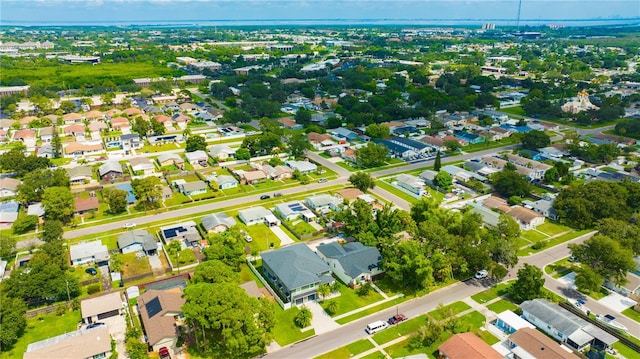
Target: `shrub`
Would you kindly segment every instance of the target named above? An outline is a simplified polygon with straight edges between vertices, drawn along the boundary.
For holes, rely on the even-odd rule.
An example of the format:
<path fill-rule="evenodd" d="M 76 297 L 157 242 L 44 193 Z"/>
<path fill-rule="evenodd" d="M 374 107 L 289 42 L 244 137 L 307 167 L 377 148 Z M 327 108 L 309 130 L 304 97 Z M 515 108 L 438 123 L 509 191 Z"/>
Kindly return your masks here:
<path fill-rule="evenodd" d="M 90 284 L 87 288 L 87 292 L 89 295 L 97 293 L 101 291 L 101 285 L 98 283 L 93 283 L 95 284 Z"/>
<path fill-rule="evenodd" d="M 331 315 L 336 314 L 339 309 L 339 303 L 336 301 L 331 301 L 327 306 L 326 311 Z"/>
<path fill-rule="evenodd" d="M 12 228 L 14 234 L 23 234 L 31 230 L 35 229 L 38 223 L 38 216 L 34 215 L 28 215 L 26 216 L 20 217 L 13 223 Z"/>
<path fill-rule="evenodd" d="M 56 307 L 56 311 L 55 312 L 56 316 L 60 316 L 65 315 L 68 309 L 66 305 L 65 304 L 61 304 Z"/>
<path fill-rule="evenodd" d="M 359 296 L 366 296 L 370 294 L 373 289 L 373 288 L 370 283 L 366 283 L 366 284 L 357 289 L 356 292 Z"/>
<path fill-rule="evenodd" d="M 530 247 L 535 250 L 539 250 L 546 247 L 548 243 L 549 242 L 545 240 L 541 240 L 541 241 L 535 243 Z"/>

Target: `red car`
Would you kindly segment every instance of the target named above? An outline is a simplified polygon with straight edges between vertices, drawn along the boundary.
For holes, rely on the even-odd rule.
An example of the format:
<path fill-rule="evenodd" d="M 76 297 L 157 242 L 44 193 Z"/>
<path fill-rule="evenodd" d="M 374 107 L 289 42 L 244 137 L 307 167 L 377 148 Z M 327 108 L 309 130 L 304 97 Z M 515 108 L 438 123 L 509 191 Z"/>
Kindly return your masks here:
<path fill-rule="evenodd" d="M 158 350 L 161 359 L 171 359 L 171 357 L 169 351 L 167 347 L 162 347 Z"/>
<path fill-rule="evenodd" d="M 388 323 L 391 325 L 397 324 L 407 319 L 405 315 L 403 314 L 398 314 L 394 316 L 390 318 L 389 317 Z"/>

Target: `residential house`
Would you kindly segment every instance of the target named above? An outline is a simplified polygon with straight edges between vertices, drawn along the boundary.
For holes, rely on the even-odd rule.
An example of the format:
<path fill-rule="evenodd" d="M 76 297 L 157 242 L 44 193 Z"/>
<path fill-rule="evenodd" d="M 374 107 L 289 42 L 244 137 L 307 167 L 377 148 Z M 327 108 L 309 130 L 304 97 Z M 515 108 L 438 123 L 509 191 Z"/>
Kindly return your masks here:
<path fill-rule="evenodd" d="M 434 179 L 438 172 L 431 170 L 425 170 L 419 174 L 418 178 L 423 181 L 424 181 L 425 184 L 435 187 L 434 184 Z"/>
<path fill-rule="evenodd" d="M 267 177 L 273 180 L 281 180 L 293 177 L 292 176 L 293 170 L 289 167 L 281 165 L 278 165 L 274 167 L 269 165 L 263 165 L 261 170 L 267 174 Z"/>
<path fill-rule="evenodd" d="M 146 157 L 137 157 L 129 159 L 129 164 L 134 175 L 141 176 L 145 175 L 150 175 L 154 174 L 156 169 L 153 163 Z"/>
<path fill-rule="evenodd" d="M 284 164 L 289 167 L 294 171 L 297 170 L 302 174 L 306 174 L 317 173 L 317 166 L 316 164 L 309 161 L 288 161 Z"/>
<path fill-rule="evenodd" d="M 348 129 L 342 127 L 331 130 L 329 130 L 329 132 L 332 136 L 338 140 L 352 141 L 358 138 L 358 134 Z"/>
<path fill-rule="evenodd" d="M 52 144 L 48 143 L 45 143 L 41 146 L 36 148 L 36 153 L 37 157 L 46 158 L 52 158 L 54 157 Z"/>
<path fill-rule="evenodd" d="M 510 335 L 506 342 L 510 352 L 506 357 L 521 358 L 533 358 L 556 359 L 576 359 L 581 358 L 565 347 L 564 348 L 556 342 L 535 329 L 529 328 L 523 328 Z"/>
<path fill-rule="evenodd" d="M 187 123 L 191 120 L 191 118 L 181 113 L 176 113 L 178 114 L 175 114 L 171 117 L 173 121 L 180 129 L 184 129 L 187 127 Z"/>
<path fill-rule="evenodd" d="M 181 111 L 188 112 L 194 112 L 200 111 L 204 110 L 200 107 L 194 104 L 190 103 L 183 103 L 179 105 Z"/>
<path fill-rule="evenodd" d="M 68 175 L 70 179 L 70 184 L 75 185 L 84 184 L 90 182 L 92 179 L 92 169 L 87 166 L 77 166 L 75 167 L 66 169 Z"/>
<path fill-rule="evenodd" d="M 32 129 L 20 129 L 13 133 L 13 141 L 19 141 L 23 142 L 27 149 L 33 149 L 36 144 L 36 130 Z"/>
<path fill-rule="evenodd" d="M 317 255 L 330 266 L 334 275 L 353 288 L 363 285 L 371 281 L 384 272 L 381 268 L 381 264 L 382 258 L 380 252 L 374 247 L 364 245 L 358 242 L 352 242 L 342 245 L 336 242 L 331 242 L 326 244 L 322 244 L 317 247 Z"/>
<path fill-rule="evenodd" d="M 95 141 L 93 142 L 75 142 L 69 143 L 64 146 L 64 152 L 65 156 L 73 157 L 76 156 L 81 156 L 100 153 L 104 152 L 103 146 L 101 141 Z"/>
<path fill-rule="evenodd" d="M 142 251 L 148 255 L 152 255 L 156 253 L 158 245 L 153 235 L 148 232 L 147 230 L 135 229 L 123 233 L 118 236 L 117 241 L 118 248 L 123 254 Z"/>
<path fill-rule="evenodd" d="M 89 121 L 100 120 L 104 119 L 105 116 L 101 111 L 97 110 L 93 110 L 89 111 L 84 114 L 84 118 Z"/>
<path fill-rule="evenodd" d="M 198 180 L 199 181 L 187 182 L 185 183 L 180 185 L 179 188 L 182 193 L 187 196 L 191 196 L 196 195 L 203 194 L 207 192 L 207 185 L 204 181 Z"/>
<path fill-rule="evenodd" d="M 483 223 L 487 226 L 497 228 L 500 220 L 500 214 L 492 210 L 488 207 L 474 203 L 469 204 L 471 208 L 471 212 L 480 215 Z"/>
<path fill-rule="evenodd" d="M 471 332 L 467 332 L 463 333 L 454 334 L 454 335 L 438 347 L 438 357 L 444 359 L 467 359 L 471 358 L 478 359 L 502 359 L 505 357 L 502 355 L 487 343 Z"/>
<path fill-rule="evenodd" d="M 197 229 L 197 224 L 193 221 L 187 221 L 182 223 L 161 227 L 160 232 L 168 245 L 169 241 L 175 240 L 183 241 L 188 245 L 196 245 L 202 239 Z"/>
<path fill-rule="evenodd" d="M 74 213 L 79 215 L 84 214 L 88 212 L 97 211 L 99 208 L 99 199 L 95 196 L 91 196 L 87 198 L 75 198 L 75 209 Z"/>
<path fill-rule="evenodd" d="M 123 113 L 129 116 L 131 116 L 143 114 L 142 110 L 138 108 L 132 107 L 131 107 L 124 110 Z"/>
<path fill-rule="evenodd" d="M 441 170 L 446 172 L 450 174 L 454 180 L 457 180 L 462 182 L 466 182 L 472 179 L 482 182 L 487 182 L 488 180 L 487 178 L 478 174 L 471 172 L 465 170 L 459 167 L 452 165 L 446 165 L 441 168 Z"/>
<path fill-rule="evenodd" d="M 298 201 L 289 201 L 291 202 L 282 203 L 275 206 L 275 213 L 285 220 L 290 221 L 300 218 L 307 222 L 313 221 L 316 217 L 314 213 L 305 206 L 302 202 Z"/>
<path fill-rule="evenodd" d="M 100 138 L 101 132 L 107 130 L 108 126 L 105 122 L 101 121 L 94 121 L 90 123 L 89 122 L 88 128 L 91 134 L 91 139 L 96 139 Z"/>
<path fill-rule="evenodd" d="M 225 127 L 219 128 L 219 133 L 223 136 L 237 136 L 242 135 L 246 132 L 242 128 L 235 126 L 227 126 Z"/>
<path fill-rule="evenodd" d="M 26 350 L 22 355 L 22 359 L 48 359 L 71 358 L 106 358 L 111 356 L 111 350 L 110 333 L 105 325 L 100 327 L 88 328 L 70 332 L 29 344 Z"/>
<path fill-rule="evenodd" d="M 216 177 L 215 181 L 217 184 L 217 188 L 221 190 L 233 188 L 236 188 L 239 184 L 239 183 L 233 176 L 227 175 L 221 175 Z"/>
<path fill-rule="evenodd" d="M 618 341 L 615 337 L 594 325 L 555 304 L 542 299 L 527 300 L 521 304 L 522 313 L 522 317 L 556 340 L 566 344 L 570 347 L 577 350 L 582 350 L 587 348 L 592 345 L 598 348 L 604 348 Z M 518 331 L 513 335 L 517 335 L 519 331 L 524 330 L 537 332 L 529 328 L 525 328 Z M 512 341 L 513 334 L 510 340 Z"/>
<path fill-rule="evenodd" d="M 167 347 L 172 351 L 176 350 L 180 327 L 184 325 L 182 307 L 186 303 L 179 289 L 167 290 L 160 290 L 150 289 L 138 297 L 137 304 L 143 326 L 145 330 L 148 345 L 156 351 L 163 347 Z"/>
<path fill-rule="evenodd" d="M 536 161 L 527 158 L 512 154 L 507 154 L 506 156 L 508 161 L 515 165 L 516 165 L 531 169 L 532 171 L 530 175 L 531 179 L 540 179 L 544 178 L 545 172 L 554 166 L 549 165 Z"/>
<path fill-rule="evenodd" d="M 120 315 L 123 311 L 123 302 L 119 292 L 115 291 L 101 296 L 85 299 L 80 302 L 82 322 L 85 324 L 89 324 L 99 322 L 104 319 Z"/>
<path fill-rule="evenodd" d="M 90 263 L 95 263 L 99 266 L 107 266 L 110 256 L 106 245 L 103 244 L 99 239 L 94 241 L 81 243 L 79 244 L 71 245 L 69 250 L 71 265 L 80 265 Z"/>
<path fill-rule="evenodd" d="M 545 219 L 543 215 L 532 210 L 524 207 L 518 206 L 514 206 L 506 213 L 510 216 L 518 223 L 523 230 L 529 230 L 534 229 L 538 226 L 544 223 Z"/>
<path fill-rule="evenodd" d="M 126 151 L 129 151 L 134 149 L 138 149 L 143 147 L 143 143 L 140 139 L 140 136 L 137 134 L 124 134 L 120 136 L 121 146 L 121 148 Z"/>
<path fill-rule="evenodd" d="M 39 130 L 39 134 L 40 138 L 43 143 L 50 143 L 53 137 L 53 135 L 54 127 L 50 126 L 48 127 L 44 127 Z"/>
<path fill-rule="evenodd" d="M 327 213 L 333 211 L 337 211 L 341 210 L 342 201 L 338 198 L 328 194 L 314 195 L 316 196 L 307 197 L 304 201 L 305 204 L 316 213 Z"/>
<path fill-rule="evenodd" d="M 171 153 L 164 153 L 160 155 L 159 155 L 157 159 L 158 163 L 161 167 L 170 166 L 175 166 L 181 169 L 184 164 L 184 159 L 177 154 Z"/>
<path fill-rule="evenodd" d="M 525 200 L 523 202 L 524 207 L 528 209 L 532 210 L 552 220 L 558 220 L 559 216 L 553 207 L 553 201 L 546 199 L 540 199 L 535 201 Z"/>
<path fill-rule="evenodd" d="M 439 151 L 443 152 L 447 150 L 447 146 L 444 144 L 444 140 L 442 138 L 433 136 L 425 136 L 419 140 L 430 146 L 437 151 Z"/>
<path fill-rule="evenodd" d="M 494 135 L 494 140 L 499 140 L 510 137 L 511 136 L 513 132 L 511 130 L 496 126 L 497 127 L 492 127 L 487 131 Z"/>
<path fill-rule="evenodd" d="M 498 197 L 495 196 L 491 196 L 489 197 L 483 201 L 483 206 L 487 207 L 487 208 L 500 210 L 501 212 L 505 212 L 505 213 L 510 210 L 510 208 L 505 199 Z"/>
<path fill-rule="evenodd" d="M 73 124 L 81 123 L 83 119 L 82 115 L 78 113 L 70 113 L 63 115 L 63 119 L 64 123 L 68 125 Z"/>
<path fill-rule="evenodd" d="M 126 192 L 127 192 L 126 197 L 128 204 L 132 204 L 136 202 L 137 199 L 134 194 L 130 183 L 123 183 L 116 185 L 115 188 Z"/>
<path fill-rule="evenodd" d="M 409 149 L 416 153 L 416 154 L 421 153 L 426 153 L 431 151 L 433 148 L 425 143 L 408 138 L 404 137 L 394 137 L 388 140 L 395 144 L 400 145 Z"/>
<path fill-rule="evenodd" d="M 419 178 L 415 176 L 406 174 L 401 174 L 396 177 L 396 182 L 398 186 L 402 188 L 407 190 L 413 194 L 419 196 L 426 195 L 425 186 L 425 182 Z"/>
<path fill-rule="evenodd" d="M 280 225 L 280 222 L 272 212 L 268 210 L 261 206 L 256 206 L 250 208 L 239 210 L 238 215 L 239 220 L 247 225 L 254 225 L 264 223 L 269 227 L 274 226 Z"/>
<path fill-rule="evenodd" d="M 459 146 L 464 147 L 469 145 L 469 142 L 465 139 L 449 135 L 447 135 L 442 138 L 445 144 L 451 141 L 454 142 L 458 143 Z"/>
<path fill-rule="evenodd" d="M 18 191 L 17 187 L 21 184 L 21 181 L 19 180 L 7 177 L 2 177 L 4 178 L 0 178 L 0 198 L 15 197 Z"/>
<path fill-rule="evenodd" d="M 305 127 L 301 124 L 297 124 L 295 120 L 289 117 L 284 117 L 286 118 L 282 118 L 278 119 L 278 123 L 283 127 L 290 130 L 300 130 L 304 128 Z"/>
<path fill-rule="evenodd" d="M 74 124 L 66 126 L 63 130 L 63 132 L 65 136 L 73 136 L 78 140 L 84 140 L 85 134 L 85 125 L 83 124 Z"/>
<path fill-rule="evenodd" d="M 515 333 L 518 330 L 522 328 L 530 328 L 535 329 L 535 326 L 530 323 L 510 310 L 505 311 L 497 314 L 497 318 L 491 323 L 496 327 L 502 331 L 500 332 L 507 334 L 507 335 Z"/>
<path fill-rule="evenodd" d="M 201 150 L 197 150 L 197 151 L 190 152 L 186 152 L 185 155 L 187 162 L 188 162 L 193 165 L 197 165 L 206 164 L 209 158 L 206 152 Z"/>
<path fill-rule="evenodd" d="M 115 130 L 121 130 L 126 128 L 127 130 L 130 128 L 130 124 L 128 119 L 123 117 L 115 117 L 117 118 L 112 118 L 110 121 L 111 128 Z"/>
<path fill-rule="evenodd" d="M 111 161 L 105 163 L 99 167 L 98 172 L 99 176 L 101 180 L 112 180 L 116 178 L 122 177 L 124 173 L 121 165 L 119 162 Z"/>
<path fill-rule="evenodd" d="M 457 130 L 453 132 L 455 137 L 463 140 L 470 144 L 475 144 L 485 142 L 485 138 L 480 136 L 479 134 L 471 133 L 470 133 L 466 131 L 461 131 Z"/>
<path fill-rule="evenodd" d="M 346 189 L 339 190 L 335 192 L 336 197 L 344 201 L 348 201 L 350 202 L 355 200 L 360 196 L 364 194 L 362 191 L 357 188 L 344 188 Z"/>
<path fill-rule="evenodd" d="M 340 157 L 346 161 L 350 162 L 353 164 L 357 163 L 357 153 L 355 149 L 349 148 L 340 154 Z"/>
<path fill-rule="evenodd" d="M 210 157 L 215 159 L 222 160 L 226 160 L 230 158 L 234 158 L 235 156 L 236 149 L 234 149 L 227 145 L 223 144 L 219 145 L 215 145 L 209 148 L 208 152 Z"/>
<path fill-rule="evenodd" d="M 316 293 L 319 286 L 323 284 L 330 284 L 335 281 L 331 275 L 331 268 L 305 244 L 300 243 L 284 247 L 271 251 L 262 253 L 262 269 L 264 275 L 270 283 L 273 290 L 277 291 L 286 301 L 295 305 L 301 305 L 306 302 L 316 300 Z"/>
<path fill-rule="evenodd" d="M 236 172 L 240 179 L 242 184 L 257 184 L 263 182 L 265 182 L 267 178 L 267 174 L 261 170 L 248 171 L 240 170 Z"/>
<path fill-rule="evenodd" d="M 315 149 L 319 149 L 332 146 L 336 143 L 333 141 L 331 136 L 327 134 L 322 134 L 314 132 L 311 132 L 307 134 L 307 138 L 311 144 Z"/>
<path fill-rule="evenodd" d="M 488 156 L 483 158 L 481 162 L 488 167 L 499 171 L 503 169 L 508 162 L 506 160 L 496 157 Z M 522 175 L 526 177 L 531 181 L 539 178 L 534 169 L 521 166 L 517 164 L 514 164 L 517 173 Z"/>
<path fill-rule="evenodd" d="M 208 215 L 201 218 L 201 223 L 204 230 L 208 233 L 219 233 L 223 232 L 227 230 L 237 224 L 234 218 L 229 216 L 224 213 L 214 213 Z"/>
<path fill-rule="evenodd" d="M 30 204 L 27 209 L 27 215 L 34 215 L 41 218 L 45 216 L 45 210 L 41 202 L 37 202 L 37 203 Z"/>
<path fill-rule="evenodd" d="M 11 200 L 9 201 L 0 202 L 0 224 L 6 224 L 11 225 L 17 220 L 19 211 L 20 204 L 15 201 Z"/>
<path fill-rule="evenodd" d="M 377 140 L 376 143 L 384 145 L 388 149 L 391 156 L 404 159 L 415 157 L 417 154 L 414 150 L 404 145 L 397 142 L 392 142 L 389 140 Z"/>
<path fill-rule="evenodd" d="M 538 149 L 540 156 L 544 157 L 544 158 L 553 160 L 557 160 L 561 159 L 568 154 L 567 152 L 559 148 L 551 146 L 547 147 L 546 147 Z"/>

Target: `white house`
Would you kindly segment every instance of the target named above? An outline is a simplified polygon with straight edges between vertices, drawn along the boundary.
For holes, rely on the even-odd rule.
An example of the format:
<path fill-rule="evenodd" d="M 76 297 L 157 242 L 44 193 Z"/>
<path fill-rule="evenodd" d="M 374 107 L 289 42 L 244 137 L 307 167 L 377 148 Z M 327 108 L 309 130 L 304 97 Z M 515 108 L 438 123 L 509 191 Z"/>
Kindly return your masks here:
<path fill-rule="evenodd" d="M 143 175 L 149 175 L 155 173 L 155 167 L 153 163 L 146 157 L 137 157 L 129 160 L 130 166 L 134 174 Z"/>
<path fill-rule="evenodd" d="M 300 173 L 305 174 L 316 173 L 317 171 L 317 165 L 311 162 L 307 161 L 288 161 L 284 164 L 289 167 L 293 170 L 295 171 L 297 169 Z"/>
<path fill-rule="evenodd" d="M 226 160 L 235 156 L 236 149 L 234 149 L 227 145 L 223 144 L 219 145 L 215 145 L 210 148 L 208 152 L 211 158 L 216 158 L 219 160 Z"/>
<path fill-rule="evenodd" d="M 145 230 L 130 230 L 118 236 L 117 241 L 118 248 L 120 249 L 123 254 L 142 251 L 149 255 L 153 255 L 158 249 L 158 245 L 153 235 Z"/>
<path fill-rule="evenodd" d="M 70 258 L 72 265 L 78 265 L 90 263 L 97 263 L 99 266 L 108 264 L 109 256 L 107 246 L 103 244 L 99 239 L 95 241 L 82 243 L 70 246 Z"/>
<path fill-rule="evenodd" d="M 340 206 L 342 202 L 339 198 L 332 196 L 328 194 L 321 194 L 315 196 L 309 197 L 304 200 L 304 203 L 311 209 L 317 213 L 327 213 L 333 211 L 338 211 L 341 209 Z"/>
<path fill-rule="evenodd" d="M 280 221 L 274 216 L 272 212 L 260 206 L 258 206 L 245 209 L 238 211 L 238 217 L 244 224 L 249 225 L 253 225 L 263 223 L 267 224 L 269 226 L 275 226 L 280 225 Z"/>
<path fill-rule="evenodd" d="M 401 174 L 396 177 L 396 182 L 398 186 L 405 189 L 418 196 L 425 195 L 425 188 L 426 184 L 423 180 L 415 176 L 406 174 Z"/>
<path fill-rule="evenodd" d="M 17 193 L 17 188 L 20 183 L 21 185 L 21 181 L 16 179 L 5 177 L 7 178 L 0 178 L 0 198 L 13 197 L 15 197 Z"/>
<path fill-rule="evenodd" d="M 238 187 L 239 183 L 233 176 L 227 175 L 219 175 L 221 176 L 217 176 L 215 180 L 218 186 L 218 189 L 228 189 Z"/>
<path fill-rule="evenodd" d="M 185 156 L 188 162 L 193 165 L 194 164 L 207 163 L 208 157 L 207 153 L 206 152 L 201 150 L 191 152 L 187 152 L 186 151 Z"/>
<path fill-rule="evenodd" d="M 376 276 L 384 272 L 381 268 L 381 262 L 382 258 L 379 251 L 375 247 L 365 246 L 361 243 L 357 242 L 353 242 L 342 245 L 336 242 L 332 242 L 327 244 L 322 244 L 317 247 L 317 253 L 331 268 L 333 273 L 345 283 L 353 287 L 359 286 L 371 281 Z"/>

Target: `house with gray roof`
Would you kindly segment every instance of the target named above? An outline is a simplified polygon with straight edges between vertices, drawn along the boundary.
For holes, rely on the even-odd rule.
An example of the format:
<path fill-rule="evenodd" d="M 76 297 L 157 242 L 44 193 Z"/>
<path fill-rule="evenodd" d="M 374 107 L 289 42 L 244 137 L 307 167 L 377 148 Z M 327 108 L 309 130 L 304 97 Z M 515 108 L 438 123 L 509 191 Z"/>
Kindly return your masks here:
<path fill-rule="evenodd" d="M 77 166 L 75 167 L 66 169 L 67 173 L 69 176 L 71 184 L 83 184 L 92 180 L 92 171 L 90 167 L 86 166 Z"/>
<path fill-rule="evenodd" d="M 232 226 L 236 225 L 236 220 L 232 217 L 230 217 L 224 213 L 214 213 L 208 215 L 201 218 L 201 223 L 204 230 L 209 233 L 219 233 L 227 230 Z"/>
<path fill-rule="evenodd" d="M 228 189 L 238 187 L 239 183 L 233 176 L 227 175 L 219 175 L 215 180 L 219 189 L 223 190 L 224 189 Z"/>
<path fill-rule="evenodd" d="M 182 241 L 187 245 L 191 246 L 195 246 L 202 239 L 196 225 L 195 221 L 187 221 L 181 223 L 165 226 L 160 228 L 160 232 L 162 236 L 167 244 L 171 241 L 175 240 Z"/>
<path fill-rule="evenodd" d="M 238 217 L 244 224 L 249 225 L 253 225 L 261 223 L 265 223 L 269 226 L 276 226 L 280 224 L 280 222 L 271 211 L 268 210 L 261 206 L 252 207 L 238 211 Z"/>
<path fill-rule="evenodd" d="M 305 174 L 316 173 L 317 171 L 317 165 L 314 163 L 307 161 L 288 161 L 284 164 L 292 169 L 292 171 L 298 170 L 300 173 Z"/>
<path fill-rule="evenodd" d="M 186 182 L 182 184 L 179 185 L 180 191 L 187 196 L 202 194 L 207 192 L 207 186 L 205 182 L 200 180 L 192 182 Z"/>
<path fill-rule="evenodd" d="M 541 199 L 534 201 L 528 200 L 524 200 L 523 203 L 524 207 L 532 210 L 552 220 L 558 220 L 559 216 L 553 207 L 553 201 L 546 199 Z"/>
<path fill-rule="evenodd" d="M 279 215 L 283 219 L 291 221 L 301 217 L 307 222 L 309 222 L 316 218 L 315 214 L 300 201 L 289 201 L 291 202 L 282 203 L 275 206 L 275 213 Z"/>
<path fill-rule="evenodd" d="M 345 283 L 354 288 L 362 285 L 373 280 L 377 276 L 385 272 L 381 268 L 381 264 L 382 258 L 380 252 L 374 247 L 366 246 L 358 242 L 352 242 L 342 245 L 336 242 L 332 242 L 327 244 L 322 244 L 317 247 L 317 254 L 322 259 L 331 267 L 333 273 Z"/>
<path fill-rule="evenodd" d="M 78 265 L 90 263 L 95 263 L 99 265 L 108 265 L 109 255 L 107 247 L 99 240 L 88 242 L 86 242 L 70 246 L 70 259 L 72 265 Z"/>
<path fill-rule="evenodd" d="M 209 157 L 220 160 L 225 160 L 230 158 L 234 158 L 236 150 L 225 144 L 221 144 L 219 145 L 215 145 L 208 149 Z"/>
<path fill-rule="evenodd" d="M 594 346 L 600 348 L 604 348 L 613 344 L 619 340 L 612 335 L 561 307 L 555 304 L 542 299 L 534 299 L 522 303 L 521 308 L 523 313 L 522 317 L 553 338 L 577 350 L 582 350 L 586 349 L 590 346 Z"/>
<path fill-rule="evenodd" d="M 123 254 L 134 252 L 143 251 L 148 255 L 152 255 L 158 250 L 158 245 L 153 235 L 145 230 L 136 229 L 124 233 L 118 236 L 117 241 L 118 247 Z"/>
<path fill-rule="evenodd" d="M 173 153 L 165 153 L 160 155 L 159 155 L 157 159 L 158 162 L 161 167 L 174 165 L 181 168 L 184 163 L 184 159 L 177 154 Z"/>
<path fill-rule="evenodd" d="M 54 157 L 53 148 L 51 144 L 49 143 L 44 143 L 44 144 L 36 149 L 37 155 L 37 157 L 44 158 L 52 158 Z"/>
<path fill-rule="evenodd" d="M 497 228 L 499 221 L 499 213 L 495 212 L 489 208 L 484 206 L 480 203 L 470 203 L 472 213 L 476 213 L 480 215 L 484 224 L 493 227 Z"/>
<path fill-rule="evenodd" d="M 328 194 L 321 194 L 305 198 L 304 202 L 309 208 L 317 213 L 327 213 L 333 211 L 339 211 L 341 208 L 342 201 L 338 198 Z"/>
<path fill-rule="evenodd" d="M 124 173 L 121 164 L 118 162 L 113 161 L 109 161 L 100 166 L 98 170 L 99 175 L 101 180 L 110 180 L 115 178 L 122 177 Z"/>
<path fill-rule="evenodd" d="M 481 182 L 487 182 L 488 180 L 487 178 L 478 174 L 471 172 L 465 170 L 459 167 L 452 165 L 445 165 L 440 169 L 448 173 L 456 180 L 462 181 L 466 182 L 473 178 Z"/>
<path fill-rule="evenodd" d="M 331 284 L 336 280 L 331 276 L 332 270 L 326 263 L 304 243 L 295 244 L 271 251 L 262 253 L 262 268 L 264 276 L 268 280 L 270 285 L 285 301 L 297 305 L 301 305 L 309 301 L 314 301 L 316 298 L 316 291 L 321 284 Z"/>
<path fill-rule="evenodd" d="M 401 174 L 396 177 L 396 184 L 400 187 L 408 191 L 417 196 L 425 195 L 425 182 L 421 179 L 415 176 L 407 174 Z"/>

